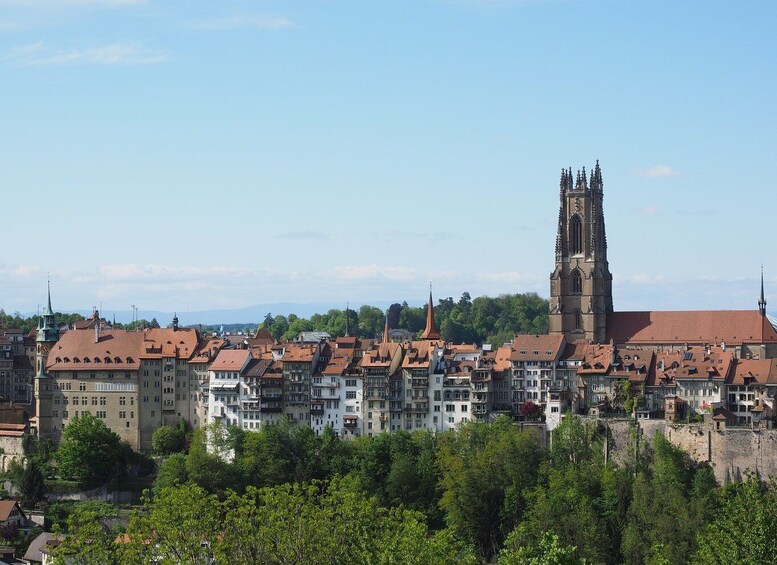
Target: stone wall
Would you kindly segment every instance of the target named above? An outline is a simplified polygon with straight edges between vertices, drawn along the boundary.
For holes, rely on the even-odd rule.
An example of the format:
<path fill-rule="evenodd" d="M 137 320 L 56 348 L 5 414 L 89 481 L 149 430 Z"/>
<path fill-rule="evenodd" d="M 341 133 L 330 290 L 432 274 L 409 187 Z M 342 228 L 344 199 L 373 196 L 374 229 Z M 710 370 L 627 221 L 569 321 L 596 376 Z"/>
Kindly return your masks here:
<path fill-rule="evenodd" d="M 684 450 L 693 461 L 710 463 L 714 471 L 715 477 L 720 484 L 744 479 L 747 472 L 759 473 L 764 479 L 770 476 L 777 477 L 777 430 L 754 430 L 743 428 L 729 428 L 723 431 L 716 431 L 711 424 L 674 424 L 659 420 L 638 421 L 640 449 L 648 448 L 657 432 L 661 432 L 674 445 Z M 631 421 L 624 419 L 606 420 L 606 425 L 610 431 L 608 444 L 610 461 L 621 464 L 633 457 L 634 443 Z"/>
<path fill-rule="evenodd" d="M 22 446 L 22 436 L 6 436 L 0 435 L 0 471 L 6 471 L 11 461 L 16 460 L 21 462 L 25 459 Z"/>

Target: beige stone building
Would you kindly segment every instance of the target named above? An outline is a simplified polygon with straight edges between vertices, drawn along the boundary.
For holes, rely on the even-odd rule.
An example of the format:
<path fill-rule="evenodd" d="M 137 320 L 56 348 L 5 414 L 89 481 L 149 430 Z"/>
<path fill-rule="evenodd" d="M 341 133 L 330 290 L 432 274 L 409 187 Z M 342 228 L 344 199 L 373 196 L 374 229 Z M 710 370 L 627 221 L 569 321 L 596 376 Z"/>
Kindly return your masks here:
<path fill-rule="evenodd" d="M 141 331 L 112 330 L 101 332 L 99 328 L 92 330 L 69 330 L 49 349 L 44 371 L 35 378 L 39 437 L 59 442 L 64 428 L 74 417 L 88 413 L 103 419 L 110 428 L 136 449 L 150 450 L 152 434 L 162 425 L 177 425 L 182 418 L 194 425 L 201 425 L 203 409 L 199 391 L 203 368 L 210 364 L 222 342 L 201 339 L 196 330 L 178 328 L 177 318 L 171 328 L 148 329 Z"/>

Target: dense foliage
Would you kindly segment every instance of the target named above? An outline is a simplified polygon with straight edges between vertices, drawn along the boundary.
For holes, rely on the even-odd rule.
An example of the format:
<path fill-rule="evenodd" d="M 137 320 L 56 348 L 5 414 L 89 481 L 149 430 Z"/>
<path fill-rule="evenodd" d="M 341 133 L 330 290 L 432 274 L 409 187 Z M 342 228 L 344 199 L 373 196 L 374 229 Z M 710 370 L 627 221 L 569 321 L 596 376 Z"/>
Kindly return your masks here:
<path fill-rule="evenodd" d="M 440 300 L 435 308 L 435 318 L 443 338 L 453 343 L 488 343 L 499 345 L 511 341 L 516 333 L 548 333 L 548 302 L 534 293 L 503 295 L 495 298 L 484 296 L 472 299 L 466 291 L 457 302 L 451 297 Z M 346 328 L 346 310 L 331 309 L 325 314 L 315 314 L 308 319 L 292 315 L 287 316 L 267 314 L 261 326 L 269 330 L 276 339 L 293 339 L 302 331 L 325 331 L 334 336 L 344 336 Z M 373 339 L 384 330 L 386 313 L 373 306 L 365 305 L 356 310 L 347 310 L 349 334 Z M 420 334 L 426 325 L 426 306 L 412 307 L 405 303 L 392 304 L 388 310 L 390 328 L 405 329 L 412 334 Z"/>
<path fill-rule="evenodd" d="M 506 418 L 490 424 L 470 422 L 446 434 L 402 431 L 343 442 L 329 428 L 319 437 L 309 427 L 282 423 L 252 433 L 235 428 L 206 427 L 195 431 L 188 453 L 174 453 L 161 465 L 154 488 L 144 506 L 125 529 L 116 531 L 94 516 L 69 515 L 67 519 L 76 532 L 63 547 L 62 557 L 81 555 L 82 543 L 90 544 L 84 551 L 108 563 L 139 562 L 153 558 L 163 563 L 250 562 L 273 563 L 312 562 L 429 563 L 482 562 L 546 564 L 619 563 L 629 564 L 771 562 L 777 559 L 771 539 L 777 534 L 777 485 L 751 477 L 744 483 L 718 488 L 708 465 L 696 465 L 660 434 L 651 441 L 631 444 L 628 459 L 619 466 L 604 460 L 606 428 L 569 416 L 553 433 L 551 448 L 545 448 L 534 429 L 521 430 Z M 116 534 L 126 534 L 117 545 Z"/>
<path fill-rule="evenodd" d="M 109 480 L 123 477 L 130 465 L 144 458 L 133 451 L 129 444 L 122 442 L 117 434 L 108 428 L 102 420 L 84 411 L 82 415 L 74 417 L 64 429 L 62 440 L 54 456 L 58 474 L 62 478 L 78 481 L 85 486 L 101 484 Z"/>
<path fill-rule="evenodd" d="M 6 314 L 4 310 L 0 309 L 0 327 L 12 328 L 22 330 L 25 334 L 37 327 L 41 316 L 36 315 L 28 317 L 24 317 L 20 312 L 14 312 L 12 315 Z M 76 321 L 85 320 L 82 315 L 74 313 L 56 313 L 56 319 L 58 323 L 63 323 L 69 325 Z"/>

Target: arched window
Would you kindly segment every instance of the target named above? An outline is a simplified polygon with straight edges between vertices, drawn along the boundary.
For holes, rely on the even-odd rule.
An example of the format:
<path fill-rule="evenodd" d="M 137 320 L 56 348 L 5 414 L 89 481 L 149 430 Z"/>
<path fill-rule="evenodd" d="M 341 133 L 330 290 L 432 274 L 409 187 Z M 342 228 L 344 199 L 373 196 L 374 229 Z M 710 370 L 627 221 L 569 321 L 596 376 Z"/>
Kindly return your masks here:
<path fill-rule="evenodd" d="M 573 215 L 570 227 L 570 250 L 572 255 L 578 255 L 583 253 L 583 246 L 582 223 L 578 215 Z"/>
<path fill-rule="evenodd" d="M 575 330 L 583 331 L 583 323 L 582 316 L 580 310 L 575 310 L 574 312 L 575 326 Z"/>
<path fill-rule="evenodd" d="M 576 295 L 582 294 L 582 277 L 580 271 L 576 269 L 572 274 L 571 280 L 572 294 L 578 294 Z"/>

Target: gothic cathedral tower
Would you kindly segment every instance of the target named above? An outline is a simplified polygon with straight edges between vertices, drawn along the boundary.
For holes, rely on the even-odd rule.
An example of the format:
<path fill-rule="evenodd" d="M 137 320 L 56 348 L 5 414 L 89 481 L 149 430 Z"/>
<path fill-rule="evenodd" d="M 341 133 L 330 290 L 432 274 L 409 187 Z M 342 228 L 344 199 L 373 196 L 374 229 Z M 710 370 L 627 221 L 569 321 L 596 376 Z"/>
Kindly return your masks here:
<path fill-rule="evenodd" d="M 613 311 L 612 294 L 612 277 L 609 271 L 603 207 L 603 184 L 598 159 L 589 184 L 584 167 L 573 181 L 572 170 L 562 170 L 560 185 L 560 205 L 556 246 L 556 266 L 551 276 L 549 329 L 551 334 L 564 334 L 568 341 L 587 340 L 591 342 L 602 343 L 606 341 L 607 314 Z"/>

